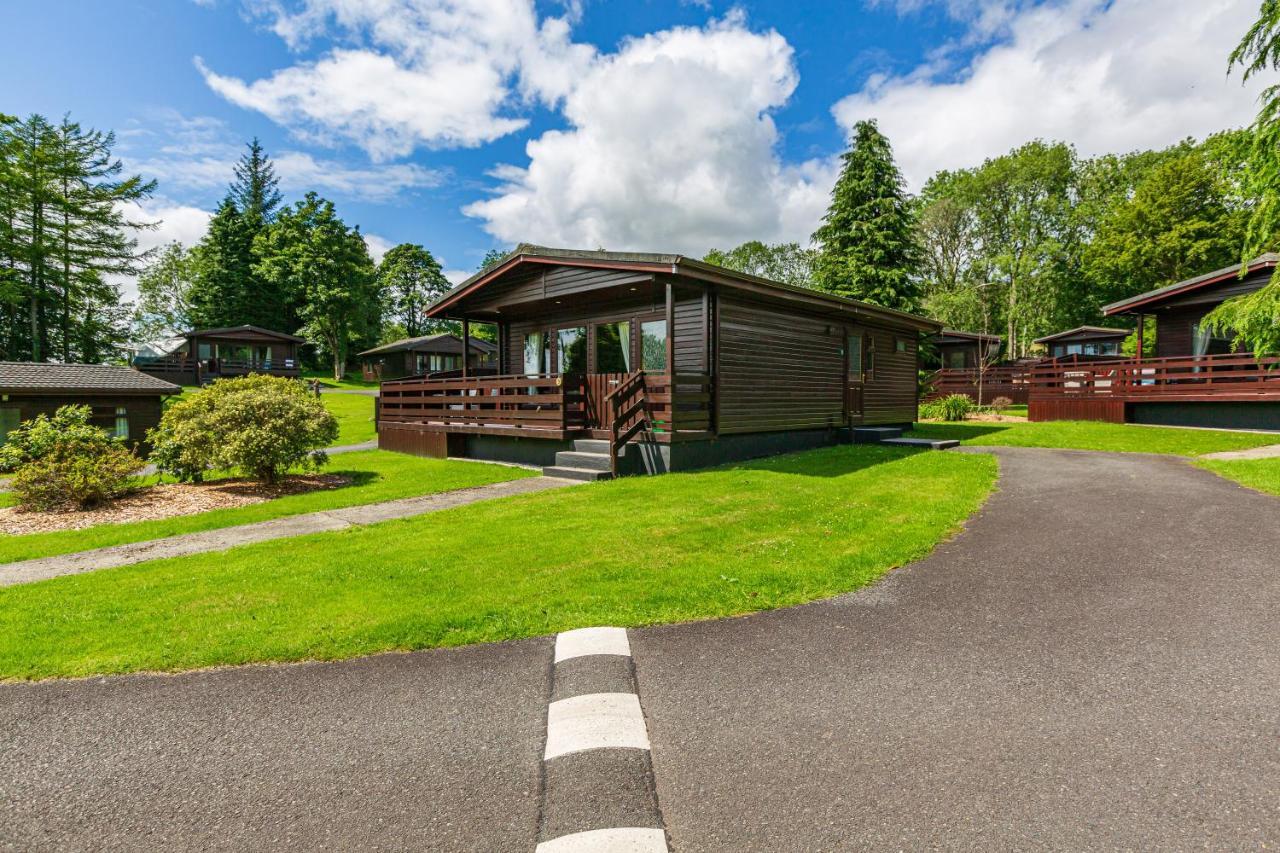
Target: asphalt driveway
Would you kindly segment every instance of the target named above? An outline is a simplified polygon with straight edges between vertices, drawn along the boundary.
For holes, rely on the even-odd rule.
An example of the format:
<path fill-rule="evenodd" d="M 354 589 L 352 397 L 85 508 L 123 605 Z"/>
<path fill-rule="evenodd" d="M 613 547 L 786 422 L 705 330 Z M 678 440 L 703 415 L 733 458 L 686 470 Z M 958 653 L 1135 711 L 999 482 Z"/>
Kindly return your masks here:
<path fill-rule="evenodd" d="M 1280 500 L 1241 489 L 1176 459 L 1001 448 L 1001 488 L 960 537 L 866 591 L 817 604 L 749 617 L 628 632 L 661 812 L 675 850 L 1272 848 L 1280 839 Z M 550 691 L 552 641 L 540 640 L 334 663 L 0 686 L 0 849 L 307 849 L 531 850 L 538 836 L 541 760 Z"/>

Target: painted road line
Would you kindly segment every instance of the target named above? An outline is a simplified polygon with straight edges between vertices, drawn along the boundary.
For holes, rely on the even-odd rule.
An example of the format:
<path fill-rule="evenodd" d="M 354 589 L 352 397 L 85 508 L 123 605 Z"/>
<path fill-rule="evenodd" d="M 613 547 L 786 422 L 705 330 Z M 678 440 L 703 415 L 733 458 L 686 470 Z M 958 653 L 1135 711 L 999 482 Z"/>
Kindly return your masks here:
<path fill-rule="evenodd" d="M 573 630 L 561 633 L 556 638 L 554 663 L 578 657 L 593 655 L 618 655 L 630 657 L 631 652 L 625 629 L 614 627 L 593 627 Z"/>
<path fill-rule="evenodd" d="M 630 827 L 592 830 L 572 834 L 538 844 L 536 849 L 537 853 L 667 853 L 668 849 L 663 829 Z"/>
<path fill-rule="evenodd" d="M 595 693 L 563 699 L 549 704 L 547 738 L 544 760 L 585 750 L 611 748 L 627 748 L 648 750 L 650 746 L 639 698 L 635 693 Z"/>

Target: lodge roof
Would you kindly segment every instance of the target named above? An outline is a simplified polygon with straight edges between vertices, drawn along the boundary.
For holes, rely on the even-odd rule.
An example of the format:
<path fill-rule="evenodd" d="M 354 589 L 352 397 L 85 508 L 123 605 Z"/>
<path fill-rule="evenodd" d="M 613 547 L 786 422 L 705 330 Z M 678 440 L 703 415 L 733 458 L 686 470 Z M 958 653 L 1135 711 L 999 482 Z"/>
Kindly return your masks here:
<path fill-rule="evenodd" d="M 1003 337 L 998 335 L 993 334 L 970 332 L 944 328 L 933 337 L 940 339 L 949 337 L 964 340 L 978 341 L 983 340 L 990 342 L 1003 342 Z"/>
<path fill-rule="evenodd" d="M 445 309 L 522 263 L 558 263 L 608 269 L 628 269 L 685 276 L 741 290 L 761 292 L 771 296 L 828 308 L 899 320 L 927 332 L 937 332 L 941 324 L 924 317 L 813 289 L 780 283 L 677 254 L 581 250 L 546 247 L 522 243 L 501 260 L 468 278 L 435 301 L 427 310 L 427 316 L 443 316 Z"/>
<path fill-rule="evenodd" d="M 190 330 L 182 333 L 183 337 L 189 338 L 194 337 L 231 337 L 238 333 L 250 332 L 297 343 L 305 342 L 305 338 L 249 324 L 239 325 L 239 326 Z"/>
<path fill-rule="evenodd" d="M 69 392 L 147 394 L 159 395 L 181 393 L 181 387 L 127 367 L 104 365 L 38 363 L 29 362 L 0 362 L 0 391 L 9 392 L 21 391 L 42 392 L 65 391 Z"/>
<path fill-rule="evenodd" d="M 1226 267 L 1103 306 L 1103 314 L 1107 316 L 1133 311 L 1139 308 L 1149 307 L 1164 300 L 1229 280 L 1240 275 L 1242 267 L 1239 263 Z M 1265 253 L 1244 264 L 1244 274 L 1249 275 L 1280 264 L 1280 253 Z"/>
<path fill-rule="evenodd" d="M 358 353 L 358 356 L 369 356 L 408 351 L 415 352 L 461 353 L 463 343 L 461 339 L 450 333 L 439 334 L 402 339 Z M 496 345 L 487 341 L 472 338 L 470 342 L 472 349 L 486 354 L 496 352 Z"/>
<path fill-rule="evenodd" d="M 1071 329 L 1035 339 L 1032 343 L 1048 343 L 1072 336 L 1078 335 L 1084 337 L 1127 337 L 1133 330 L 1125 329 L 1084 325 Z"/>

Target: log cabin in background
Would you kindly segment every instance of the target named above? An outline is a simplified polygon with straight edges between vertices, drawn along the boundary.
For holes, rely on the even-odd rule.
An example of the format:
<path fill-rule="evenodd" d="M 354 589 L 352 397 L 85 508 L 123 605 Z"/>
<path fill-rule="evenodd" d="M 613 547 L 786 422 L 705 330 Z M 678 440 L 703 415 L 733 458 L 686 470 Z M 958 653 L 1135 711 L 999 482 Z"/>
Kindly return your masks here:
<path fill-rule="evenodd" d="M 463 340 L 454 334 L 444 333 L 403 339 L 358 353 L 364 381 L 378 381 L 445 372 L 462 371 Z M 469 369 L 479 372 L 494 369 L 498 345 L 472 337 L 470 344 Z"/>
<path fill-rule="evenodd" d="M 1000 397 L 1016 404 L 1025 404 L 1028 400 L 1027 362 L 1035 360 L 1001 361 L 1005 338 L 997 335 L 949 329 L 944 329 L 926 341 L 924 366 L 934 369 L 927 381 L 926 400 L 935 400 L 955 394 L 967 396 L 979 405 L 987 405 Z"/>
<path fill-rule="evenodd" d="M 250 325 L 232 327 L 190 330 L 164 342 L 156 344 L 134 356 L 132 363 L 139 370 L 152 376 L 186 386 L 199 386 L 218 379 L 258 373 L 294 378 L 302 376 L 298 348 L 306 339 L 297 336 Z"/>
<path fill-rule="evenodd" d="M 1035 339 L 1034 343 L 1045 347 L 1047 358 L 1063 358 L 1075 356 L 1093 357 L 1104 356 L 1120 356 L 1123 342 L 1133 331 L 1129 329 L 1092 326 L 1085 325 L 1065 331 Z"/>
<path fill-rule="evenodd" d="M 1155 317 L 1155 357 L 1120 358 L 1075 364 L 1047 362 L 1034 368 L 1029 413 L 1031 420 L 1092 420 L 1186 426 L 1280 430 L 1280 358 L 1235 352 L 1232 336 L 1212 333 L 1203 322 L 1205 315 L 1228 299 L 1255 292 L 1272 280 L 1280 255 L 1266 253 L 1243 266 L 1234 265 L 1110 304 L 1102 309 L 1107 317 L 1132 317 L 1138 332 L 1137 353 L 1143 353 L 1144 318 Z"/>
<path fill-rule="evenodd" d="M 497 376 L 383 382 L 377 408 L 380 447 L 436 457 L 453 456 L 543 465 L 553 474 L 588 477 L 685 469 L 848 441 L 854 428 L 907 426 L 916 419 L 918 341 L 941 326 L 924 318 L 812 290 L 784 285 L 676 255 L 562 250 L 522 246 L 498 263 L 458 286 L 428 309 L 432 318 L 462 321 L 465 340 L 473 323 L 494 324 L 498 331 Z M 877 437 L 868 429 L 858 437 Z"/>
<path fill-rule="evenodd" d="M 68 405 L 88 405 L 92 411 L 92 422 L 137 447 L 143 444 L 146 431 L 158 425 L 165 396 L 181 393 L 180 387 L 129 368 L 118 366 L 16 362 L 0 362 L 0 444 L 4 443 L 9 432 L 20 424 L 41 414 L 52 415 L 58 408 Z"/>

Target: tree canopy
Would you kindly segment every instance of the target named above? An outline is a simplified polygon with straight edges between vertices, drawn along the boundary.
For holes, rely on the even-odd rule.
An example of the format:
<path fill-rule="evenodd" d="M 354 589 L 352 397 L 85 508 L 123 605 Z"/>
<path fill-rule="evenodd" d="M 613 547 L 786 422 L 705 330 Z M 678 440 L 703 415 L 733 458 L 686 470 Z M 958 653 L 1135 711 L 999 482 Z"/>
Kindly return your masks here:
<path fill-rule="evenodd" d="M 435 257 L 421 245 L 406 243 L 395 246 L 386 253 L 378 267 L 377 278 L 386 310 L 385 320 L 402 328 L 408 337 L 417 337 L 426 334 L 438 326 L 425 318 L 425 310 L 430 304 L 449 290 L 450 285 Z"/>
<path fill-rule="evenodd" d="M 814 283 L 814 268 L 816 252 L 797 243 L 766 244 L 759 241 L 749 241 L 727 251 L 713 249 L 703 257 L 704 261 L 744 273 L 795 286 L 812 287 Z"/>

